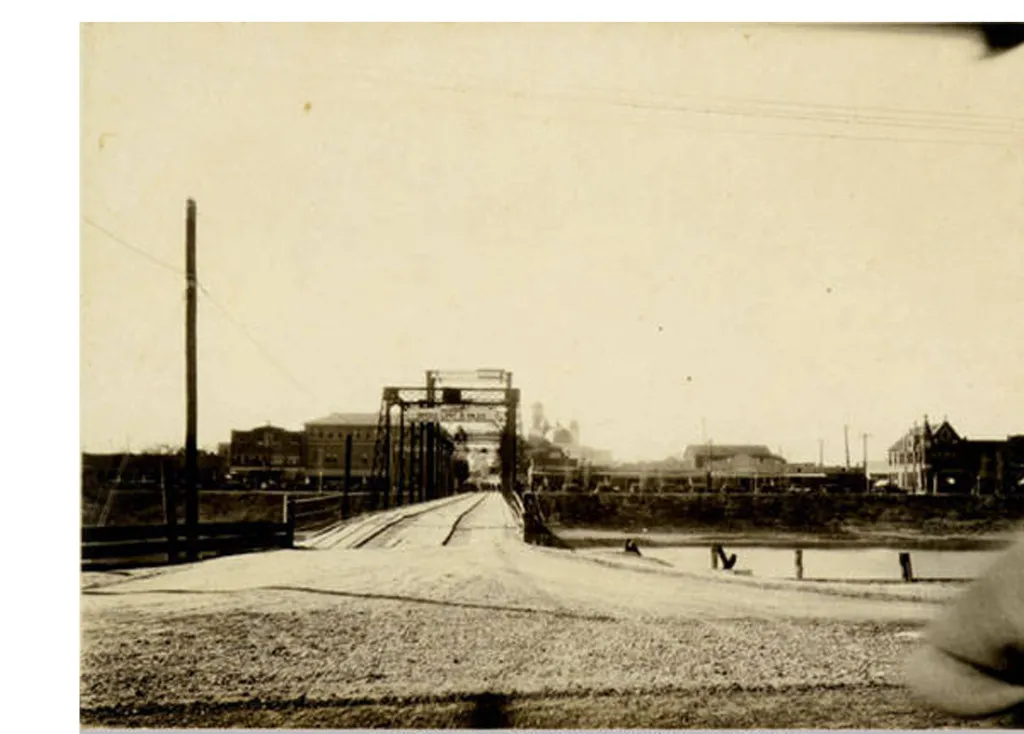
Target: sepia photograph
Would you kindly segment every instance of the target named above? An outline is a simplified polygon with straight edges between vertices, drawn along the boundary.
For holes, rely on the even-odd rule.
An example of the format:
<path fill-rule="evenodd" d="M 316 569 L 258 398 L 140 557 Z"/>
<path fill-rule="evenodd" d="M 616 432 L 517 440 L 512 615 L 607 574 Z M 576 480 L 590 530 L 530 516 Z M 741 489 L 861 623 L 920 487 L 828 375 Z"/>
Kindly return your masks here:
<path fill-rule="evenodd" d="M 79 25 L 79 451 L 80 502 L 78 708 L 81 729 L 1003 729 L 1024 727 L 1024 23 L 99 22 Z"/>

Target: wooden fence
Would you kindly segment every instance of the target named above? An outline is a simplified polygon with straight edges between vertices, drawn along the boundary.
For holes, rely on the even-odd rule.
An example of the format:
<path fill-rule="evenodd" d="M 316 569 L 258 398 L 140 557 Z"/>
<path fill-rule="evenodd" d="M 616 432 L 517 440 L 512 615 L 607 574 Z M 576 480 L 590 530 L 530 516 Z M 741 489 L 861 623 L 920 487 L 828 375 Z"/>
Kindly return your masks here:
<path fill-rule="evenodd" d="M 914 576 L 911 552 L 898 552 L 897 557 L 900 569 L 900 579 L 903 583 L 926 582 L 949 583 L 969 583 L 972 579 L 965 577 L 924 577 Z M 839 583 L 859 583 L 866 584 L 889 583 L 893 580 L 886 578 L 822 578 L 807 579 L 804 574 L 803 549 L 794 549 L 794 576 L 796 580 Z M 712 570 L 718 570 L 720 561 L 724 570 L 731 571 L 739 575 L 752 576 L 751 571 L 734 569 L 738 559 L 737 553 L 727 555 L 722 544 L 716 543 L 711 546 L 710 551 L 711 566 Z"/>
<path fill-rule="evenodd" d="M 81 558 L 83 570 L 98 568 L 113 568 L 178 562 L 188 543 L 183 525 L 176 526 L 175 538 L 171 538 L 166 524 L 150 525 L 83 527 L 81 537 Z M 294 521 L 290 514 L 285 522 L 227 522 L 199 523 L 196 546 L 201 558 L 215 555 L 294 547 Z"/>

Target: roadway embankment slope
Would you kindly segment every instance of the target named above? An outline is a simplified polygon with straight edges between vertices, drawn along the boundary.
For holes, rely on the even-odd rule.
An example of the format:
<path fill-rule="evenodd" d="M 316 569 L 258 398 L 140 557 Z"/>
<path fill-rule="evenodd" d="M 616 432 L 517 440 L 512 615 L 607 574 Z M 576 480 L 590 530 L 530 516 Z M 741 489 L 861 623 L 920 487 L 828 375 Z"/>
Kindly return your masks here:
<path fill-rule="evenodd" d="M 222 558 L 82 591 L 82 724 L 91 726 L 286 727 L 416 726 L 617 727 L 927 727 L 957 724 L 916 706 L 904 689 L 899 671 L 922 625 L 932 618 L 939 605 L 919 599 L 834 597 L 798 588 L 767 588 L 727 582 L 710 574 L 680 574 L 641 558 L 601 564 L 581 554 L 523 544 L 516 515 L 498 493 L 485 493 L 397 523 L 370 542 Z"/>

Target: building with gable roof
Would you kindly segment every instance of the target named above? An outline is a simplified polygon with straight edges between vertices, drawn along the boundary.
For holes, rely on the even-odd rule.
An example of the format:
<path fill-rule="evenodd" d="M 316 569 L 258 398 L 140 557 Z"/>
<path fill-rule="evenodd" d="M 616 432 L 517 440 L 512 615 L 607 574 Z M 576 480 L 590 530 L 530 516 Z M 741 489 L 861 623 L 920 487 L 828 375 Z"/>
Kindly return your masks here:
<path fill-rule="evenodd" d="M 248 430 L 232 430 L 230 444 L 227 451 L 231 473 L 239 477 L 251 476 L 257 482 L 266 479 L 278 480 L 296 477 L 301 472 L 304 456 L 304 434 L 300 431 L 292 431 L 269 424 Z"/>
<path fill-rule="evenodd" d="M 327 477 L 344 477 L 346 437 L 352 435 L 352 449 L 351 472 L 354 477 L 368 477 L 372 474 L 374 454 L 377 436 L 378 413 L 344 413 L 334 412 L 326 416 L 309 421 L 305 425 L 306 447 L 305 465 L 309 475 Z"/>
<path fill-rule="evenodd" d="M 1024 436 L 1010 436 L 1003 440 L 973 440 L 959 434 L 948 420 L 944 419 L 938 426 L 933 428 L 926 415 L 922 424 L 915 424 L 888 449 L 891 482 L 914 494 L 990 494 L 1024 490 Z"/>
<path fill-rule="evenodd" d="M 683 463 L 688 469 L 722 472 L 735 472 L 739 473 L 756 472 L 763 474 L 780 473 L 786 468 L 786 460 L 770 451 L 766 446 L 760 445 L 709 444 L 687 445 L 683 455 Z"/>

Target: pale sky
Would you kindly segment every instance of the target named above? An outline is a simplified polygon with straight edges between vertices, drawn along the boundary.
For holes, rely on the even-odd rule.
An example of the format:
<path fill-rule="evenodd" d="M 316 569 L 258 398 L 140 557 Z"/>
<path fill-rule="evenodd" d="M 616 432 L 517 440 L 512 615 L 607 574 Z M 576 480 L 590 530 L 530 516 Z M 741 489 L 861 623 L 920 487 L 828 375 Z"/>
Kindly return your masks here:
<path fill-rule="evenodd" d="M 583 442 L 626 458 L 661 458 L 707 436 L 717 443 L 763 443 L 795 460 L 816 460 L 822 438 L 827 462 L 843 460 L 843 424 L 849 424 L 854 460 L 866 431 L 872 460 L 925 413 L 977 438 L 1024 431 L 1024 49 L 989 59 L 971 36 L 828 27 L 652 26 L 125 25 L 85 27 L 82 37 L 81 434 L 83 449 L 102 451 L 184 442 L 184 211 L 188 196 L 198 204 L 198 277 L 209 294 L 199 299 L 199 439 L 204 447 L 265 421 L 293 428 L 331 411 L 377 411 L 384 384 L 421 384 L 425 369 L 508 368 L 522 391 L 525 424 L 532 401 L 543 401 L 550 420 L 579 421 Z"/>

